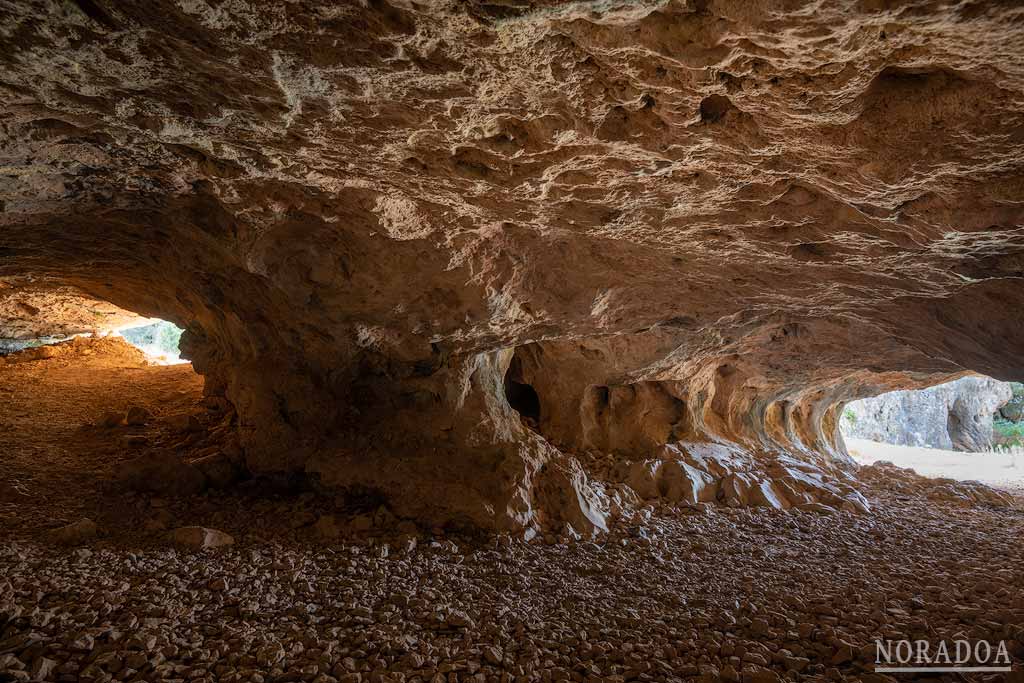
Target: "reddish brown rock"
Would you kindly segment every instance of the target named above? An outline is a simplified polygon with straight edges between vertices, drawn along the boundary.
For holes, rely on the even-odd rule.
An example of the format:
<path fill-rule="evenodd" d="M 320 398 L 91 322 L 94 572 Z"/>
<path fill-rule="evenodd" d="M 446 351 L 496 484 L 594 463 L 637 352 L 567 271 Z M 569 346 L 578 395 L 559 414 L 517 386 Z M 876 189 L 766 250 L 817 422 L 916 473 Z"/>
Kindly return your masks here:
<path fill-rule="evenodd" d="M 806 12 L 773 2 L 507 3 L 242 3 L 235 12 L 203 2 L 71 3 L 39 0 L 8 7 L 1 47 L 0 283 L 33 296 L 9 300 L 18 333 L 80 330 L 90 301 L 185 326 L 181 349 L 207 381 L 207 394 L 228 402 L 247 470 L 256 474 L 305 473 L 328 485 L 379 490 L 399 515 L 518 531 L 539 522 L 597 530 L 630 494 L 600 476 L 597 453 L 628 463 L 650 461 L 665 444 L 705 444 L 731 454 L 700 469 L 731 504 L 862 506 L 835 419 L 845 401 L 894 388 L 924 386 L 976 370 L 1004 380 L 1024 378 L 1020 308 L 1024 62 L 1019 11 L 1007 3 L 823 3 Z M 81 302 L 79 308 L 32 303 L 58 290 Z"/>

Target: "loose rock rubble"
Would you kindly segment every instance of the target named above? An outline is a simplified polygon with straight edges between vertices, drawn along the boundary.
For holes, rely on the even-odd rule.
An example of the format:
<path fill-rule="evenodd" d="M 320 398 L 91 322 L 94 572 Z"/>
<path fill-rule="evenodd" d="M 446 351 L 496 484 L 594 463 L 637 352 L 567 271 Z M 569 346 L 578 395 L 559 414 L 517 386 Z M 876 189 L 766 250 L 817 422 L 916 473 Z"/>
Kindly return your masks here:
<path fill-rule="evenodd" d="M 27 541 L 0 545 L 0 679 L 14 681 L 314 681 L 318 683 L 548 681 L 619 683 L 626 681 L 892 681 L 873 672 L 876 638 L 955 638 L 1004 640 L 1017 661 L 1024 657 L 1024 553 L 1020 544 L 1024 514 L 1010 507 L 960 506 L 882 487 L 872 499 L 872 514 L 702 506 L 684 510 L 649 506 L 596 542 L 524 542 L 506 537 L 475 539 L 441 532 L 411 534 L 412 543 L 384 542 L 370 534 L 322 543 L 250 540 L 209 551 L 176 550 L 172 540 L 209 548 L 225 539 L 215 529 L 177 529 L 162 545 L 142 550 L 100 542 L 74 551 Z M 313 527 L 324 537 L 334 537 L 340 522 L 322 516 Z"/>
<path fill-rule="evenodd" d="M 169 534 L 170 540 L 178 546 L 200 550 L 204 549 L 225 547 L 234 544 L 234 539 L 229 535 L 219 530 L 200 527 L 180 527 Z"/>
<path fill-rule="evenodd" d="M 621 460 L 615 462 L 611 478 L 625 483 L 643 499 L 663 498 L 674 503 L 684 502 L 690 504 L 719 502 L 732 507 L 752 506 L 785 509 L 792 507 L 819 509 L 823 504 L 856 512 L 869 512 L 868 503 L 854 486 L 856 480 L 848 473 L 835 467 L 829 472 L 810 464 L 782 456 L 754 458 L 739 449 L 716 444 L 679 443 L 666 445 L 659 449 L 656 458 L 632 462 Z"/>

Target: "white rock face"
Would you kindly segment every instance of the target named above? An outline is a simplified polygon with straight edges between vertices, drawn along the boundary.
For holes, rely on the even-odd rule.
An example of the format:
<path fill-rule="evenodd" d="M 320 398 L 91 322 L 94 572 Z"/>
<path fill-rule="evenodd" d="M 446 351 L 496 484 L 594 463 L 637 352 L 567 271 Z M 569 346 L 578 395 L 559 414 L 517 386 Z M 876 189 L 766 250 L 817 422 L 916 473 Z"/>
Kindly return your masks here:
<path fill-rule="evenodd" d="M 1011 384 L 984 377 L 964 377 L 955 381 L 916 391 L 894 391 L 872 398 L 851 402 L 845 408 L 841 422 L 844 435 L 892 444 L 976 452 L 991 448 L 993 414 L 1012 397 Z"/>

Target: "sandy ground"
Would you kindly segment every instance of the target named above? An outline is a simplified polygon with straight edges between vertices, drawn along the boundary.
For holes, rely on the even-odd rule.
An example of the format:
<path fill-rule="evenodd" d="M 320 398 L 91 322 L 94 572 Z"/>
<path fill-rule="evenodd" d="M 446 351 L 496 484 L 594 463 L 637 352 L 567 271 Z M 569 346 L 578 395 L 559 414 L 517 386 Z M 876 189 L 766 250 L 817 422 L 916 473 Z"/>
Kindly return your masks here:
<path fill-rule="evenodd" d="M 846 443 L 850 453 L 858 463 L 867 465 L 880 461 L 888 461 L 898 466 L 915 470 L 919 475 L 935 478 L 948 478 L 960 481 L 978 481 L 993 487 L 1020 493 L 1024 490 L 1024 454 L 968 453 L 918 447 L 900 446 L 866 440 L 847 438 Z"/>
<path fill-rule="evenodd" d="M 88 517 L 97 520 L 122 518 L 125 512 L 102 492 L 123 462 L 165 448 L 180 446 L 181 438 L 163 422 L 169 415 L 201 410 L 203 380 L 187 365 L 161 366 L 149 364 L 139 352 L 118 337 L 95 340 L 83 339 L 59 346 L 57 356 L 32 362 L 0 365 L 0 453 L 4 454 L 0 487 L 0 536 L 33 532 Z M 97 425 L 108 411 L 123 415 L 132 406 L 142 407 L 153 416 L 144 425 L 107 428 Z"/>

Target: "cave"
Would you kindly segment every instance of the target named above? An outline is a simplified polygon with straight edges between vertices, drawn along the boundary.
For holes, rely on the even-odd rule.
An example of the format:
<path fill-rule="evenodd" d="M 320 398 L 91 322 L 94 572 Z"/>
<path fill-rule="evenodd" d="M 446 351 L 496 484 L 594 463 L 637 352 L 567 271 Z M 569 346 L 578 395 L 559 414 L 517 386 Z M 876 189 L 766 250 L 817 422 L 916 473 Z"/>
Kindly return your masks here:
<path fill-rule="evenodd" d="M 505 374 L 504 381 L 504 390 L 505 396 L 511 408 L 517 412 L 522 418 L 535 424 L 539 423 L 541 416 L 541 406 L 539 396 L 532 386 L 522 381 L 521 371 L 518 360 L 514 358 Z"/>
<path fill-rule="evenodd" d="M 980 670 L 924 673 L 988 681 L 1017 676 L 1024 657 L 1021 490 L 994 480 L 931 476 L 883 459 L 860 459 L 847 416 L 859 401 L 982 378 L 1009 383 L 1024 379 L 1024 332 L 1017 310 L 1024 288 L 1024 17 L 1014 3 L 902 1 L 804 4 L 718 0 L 559 2 L 555 0 L 370 0 L 354 3 L 185 1 L 37 0 L 5 5 L 0 55 L 0 453 L 0 681 L 308 681 L 312 683 L 898 681 L 880 662 L 879 638 L 984 641 L 1010 661 L 971 661 Z M 997 426 L 1014 439 L 1024 391 L 984 414 L 950 403 L 935 422 L 952 450 L 984 450 Z"/>

